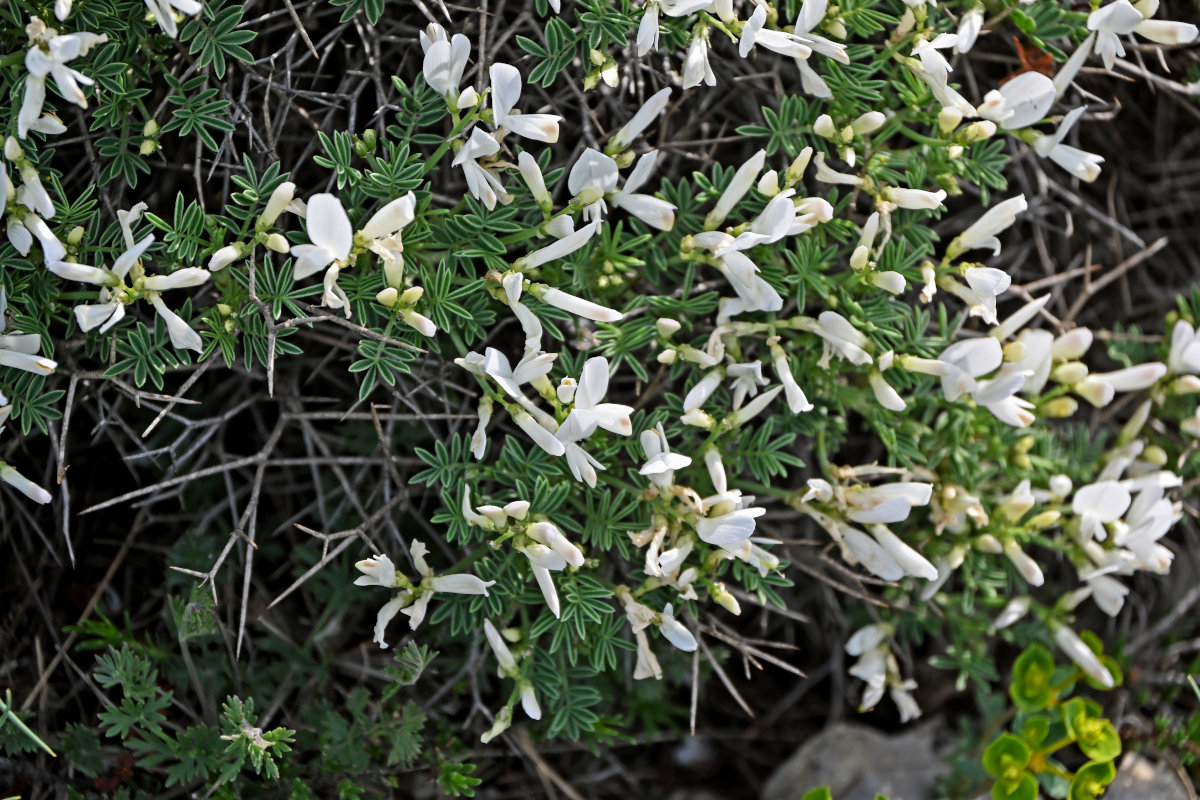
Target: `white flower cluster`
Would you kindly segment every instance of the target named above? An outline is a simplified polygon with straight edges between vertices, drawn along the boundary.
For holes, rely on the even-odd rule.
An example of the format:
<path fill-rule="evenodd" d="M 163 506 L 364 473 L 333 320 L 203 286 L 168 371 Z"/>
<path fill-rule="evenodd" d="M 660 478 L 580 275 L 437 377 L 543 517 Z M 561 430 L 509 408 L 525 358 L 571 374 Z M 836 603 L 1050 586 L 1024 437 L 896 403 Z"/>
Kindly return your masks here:
<path fill-rule="evenodd" d="M 917 687 L 915 680 L 902 678 L 897 660 L 891 651 L 889 641 L 894 632 L 893 627 L 886 623 L 875 623 L 863 627 L 856 631 L 845 644 L 845 652 L 859 660 L 849 669 L 850 674 L 863 680 L 866 684 L 859 710 L 868 710 L 875 707 L 883 697 L 886 690 L 900 712 L 901 722 L 907 722 L 920 717 L 922 712 L 912 694 Z"/>
<path fill-rule="evenodd" d="M 388 555 L 378 555 L 356 562 L 355 567 L 364 574 L 355 581 L 356 586 L 377 586 L 401 590 L 378 611 L 373 640 L 382 648 L 388 648 L 385 638 L 386 625 L 400 612 L 408 616 L 410 628 L 414 631 L 424 619 L 430 599 L 437 593 L 476 595 L 488 595 L 487 589 L 496 582 L 484 581 L 473 575 L 463 573 L 448 575 L 436 575 L 425 559 L 428 549 L 423 542 L 413 539 L 409 548 L 409 555 L 419 576 L 416 584 L 397 570 Z"/>
<path fill-rule="evenodd" d="M 564 570 L 569 566 L 577 570 L 585 561 L 582 551 L 565 537 L 556 525 L 543 519 L 529 517 L 530 503 L 525 500 L 512 501 L 503 506 L 487 505 L 471 508 L 469 489 L 464 491 L 461 509 L 463 516 L 468 523 L 499 535 L 491 541 L 493 547 L 498 548 L 507 541 L 528 560 L 530 570 L 541 591 L 548 608 L 557 619 L 561 613 L 560 601 L 551 573 Z"/>

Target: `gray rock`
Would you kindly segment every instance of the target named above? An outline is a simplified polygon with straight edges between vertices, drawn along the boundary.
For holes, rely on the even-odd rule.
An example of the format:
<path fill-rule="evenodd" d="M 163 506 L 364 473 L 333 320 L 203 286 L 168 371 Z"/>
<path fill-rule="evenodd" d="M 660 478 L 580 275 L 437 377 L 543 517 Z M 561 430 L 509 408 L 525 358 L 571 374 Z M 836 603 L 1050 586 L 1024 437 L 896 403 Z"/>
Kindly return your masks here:
<path fill-rule="evenodd" d="M 1136 753 L 1128 753 L 1121 761 L 1117 775 L 1104 796 L 1104 800 L 1188 800 L 1192 797 L 1175 772 L 1166 765 L 1153 762 Z"/>
<path fill-rule="evenodd" d="M 763 789 L 762 800 L 798 800 L 806 791 L 823 786 L 830 786 L 834 800 L 873 800 L 878 792 L 892 800 L 928 800 L 935 796 L 935 782 L 949 770 L 935 751 L 933 738 L 934 724 L 927 724 L 890 736 L 867 726 L 851 723 L 839 723 L 825 730 L 802 745 L 768 780 Z"/>

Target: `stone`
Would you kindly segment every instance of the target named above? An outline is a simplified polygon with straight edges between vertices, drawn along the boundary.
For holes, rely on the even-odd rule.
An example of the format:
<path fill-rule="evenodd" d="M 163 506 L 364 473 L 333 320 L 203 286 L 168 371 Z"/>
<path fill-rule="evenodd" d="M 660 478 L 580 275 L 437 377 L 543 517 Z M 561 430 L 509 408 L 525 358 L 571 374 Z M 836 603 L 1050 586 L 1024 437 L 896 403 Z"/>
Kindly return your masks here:
<path fill-rule="evenodd" d="M 767 781 L 762 792 L 762 800 L 796 800 L 809 790 L 823 786 L 830 787 L 834 800 L 874 800 L 876 794 L 883 794 L 891 800 L 926 800 L 936 796 L 935 782 L 948 772 L 948 767 L 935 751 L 934 724 L 928 723 L 892 736 L 856 723 L 838 723 L 826 729 L 803 744 Z"/>
<path fill-rule="evenodd" d="M 1121 761 L 1117 775 L 1104 796 L 1104 800 L 1189 800 L 1192 796 L 1174 771 L 1164 764 L 1153 762 L 1137 753 L 1127 753 Z"/>

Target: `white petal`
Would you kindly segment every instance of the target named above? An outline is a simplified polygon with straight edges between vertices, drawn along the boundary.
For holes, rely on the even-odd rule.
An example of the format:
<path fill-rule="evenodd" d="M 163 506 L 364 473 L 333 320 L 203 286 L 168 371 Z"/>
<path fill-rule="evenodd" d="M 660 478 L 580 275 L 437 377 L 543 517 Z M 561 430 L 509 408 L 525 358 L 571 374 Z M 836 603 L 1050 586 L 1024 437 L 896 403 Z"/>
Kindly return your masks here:
<path fill-rule="evenodd" d="M 313 244 L 326 250 L 333 254 L 332 260 L 344 260 L 349 254 L 353 239 L 353 231 L 345 210 L 340 200 L 333 194 L 321 193 L 312 196 L 308 201 L 307 208 L 306 226 L 309 237 Z"/>

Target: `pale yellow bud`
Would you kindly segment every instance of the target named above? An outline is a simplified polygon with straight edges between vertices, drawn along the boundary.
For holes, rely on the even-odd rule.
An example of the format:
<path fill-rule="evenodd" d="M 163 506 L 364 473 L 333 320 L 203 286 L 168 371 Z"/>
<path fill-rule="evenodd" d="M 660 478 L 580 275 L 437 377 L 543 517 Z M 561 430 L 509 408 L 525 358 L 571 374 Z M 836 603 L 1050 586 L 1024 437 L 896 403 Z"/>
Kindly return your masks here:
<path fill-rule="evenodd" d="M 714 584 L 712 588 L 712 598 L 716 603 L 735 615 L 740 615 L 741 610 L 737 598 L 727 591 L 724 583 L 719 582 Z"/>
<path fill-rule="evenodd" d="M 1011 363 L 1020 362 L 1026 357 L 1028 349 L 1026 345 L 1020 341 L 1013 341 L 1003 347 L 1003 361 Z"/>
<path fill-rule="evenodd" d="M 290 251 L 290 246 L 285 236 L 280 233 L 272 233 L 265 239 L 265 246 L 272 251 L 279 253 L 286 253 Z"/>
<path fill-rule="evenodd" d="M 1140 458 L 1156 466 L 1161 467 L 1165 466 L 1168 460 L 1168 455 L 1164 449 L 1157 445 L 1150 445 L 1145 448 Z"/>
<path fill-rule="evenodd" d="M 1027 526 L 1030 530 L 1037 531 L 1041 531 L 1057 525 L 1061 517 L 1061 513 L 1053 510 L 1050 510 L 1039 513 L 1030 519 Z"/>
<path fill-rule="evenodd" d="M 1065 363 L 1059 366 L 1053 371 L 1052 376 L 1056 382 L 1067 384 L 1074 384 L 1084 380 L 1088 374 L 1088 369 L 1086 365 L 1081 362 L 1075 361 Z"/>
<path fill-rule="evenodd" d="M 670 338 L 673 334 L 681 329 L 681 323 L 676 320 L 668 318 L 658 318 L 655 324 L 657 333 L 661 338 L 666 339 Z"/>
<path fill-rule="evenodd" d="M 955 107 L 943 107 L 938 115 L 938 123 L 940 131 L 944 134 L 947 134 L 954 130 L 961 122 L 963 118 L 963 113 Z"/>
<path fill-rule="evenodd" d="M 389 287 L 382 290 L 378 293 L 376 298 L 379 303 L 389 308 L 393 308 L 397 304 L 398 298 L 398 293 L 395 288 Z"/>
<path fill-rule="evenodd" d="M 1074 398 L 1064 396 L 1053 399 L 1042 406 L 1041 415 L 1050 418 L 1066 418 L 1072 416 L 1078 409 L 1078 403 Z"/>

